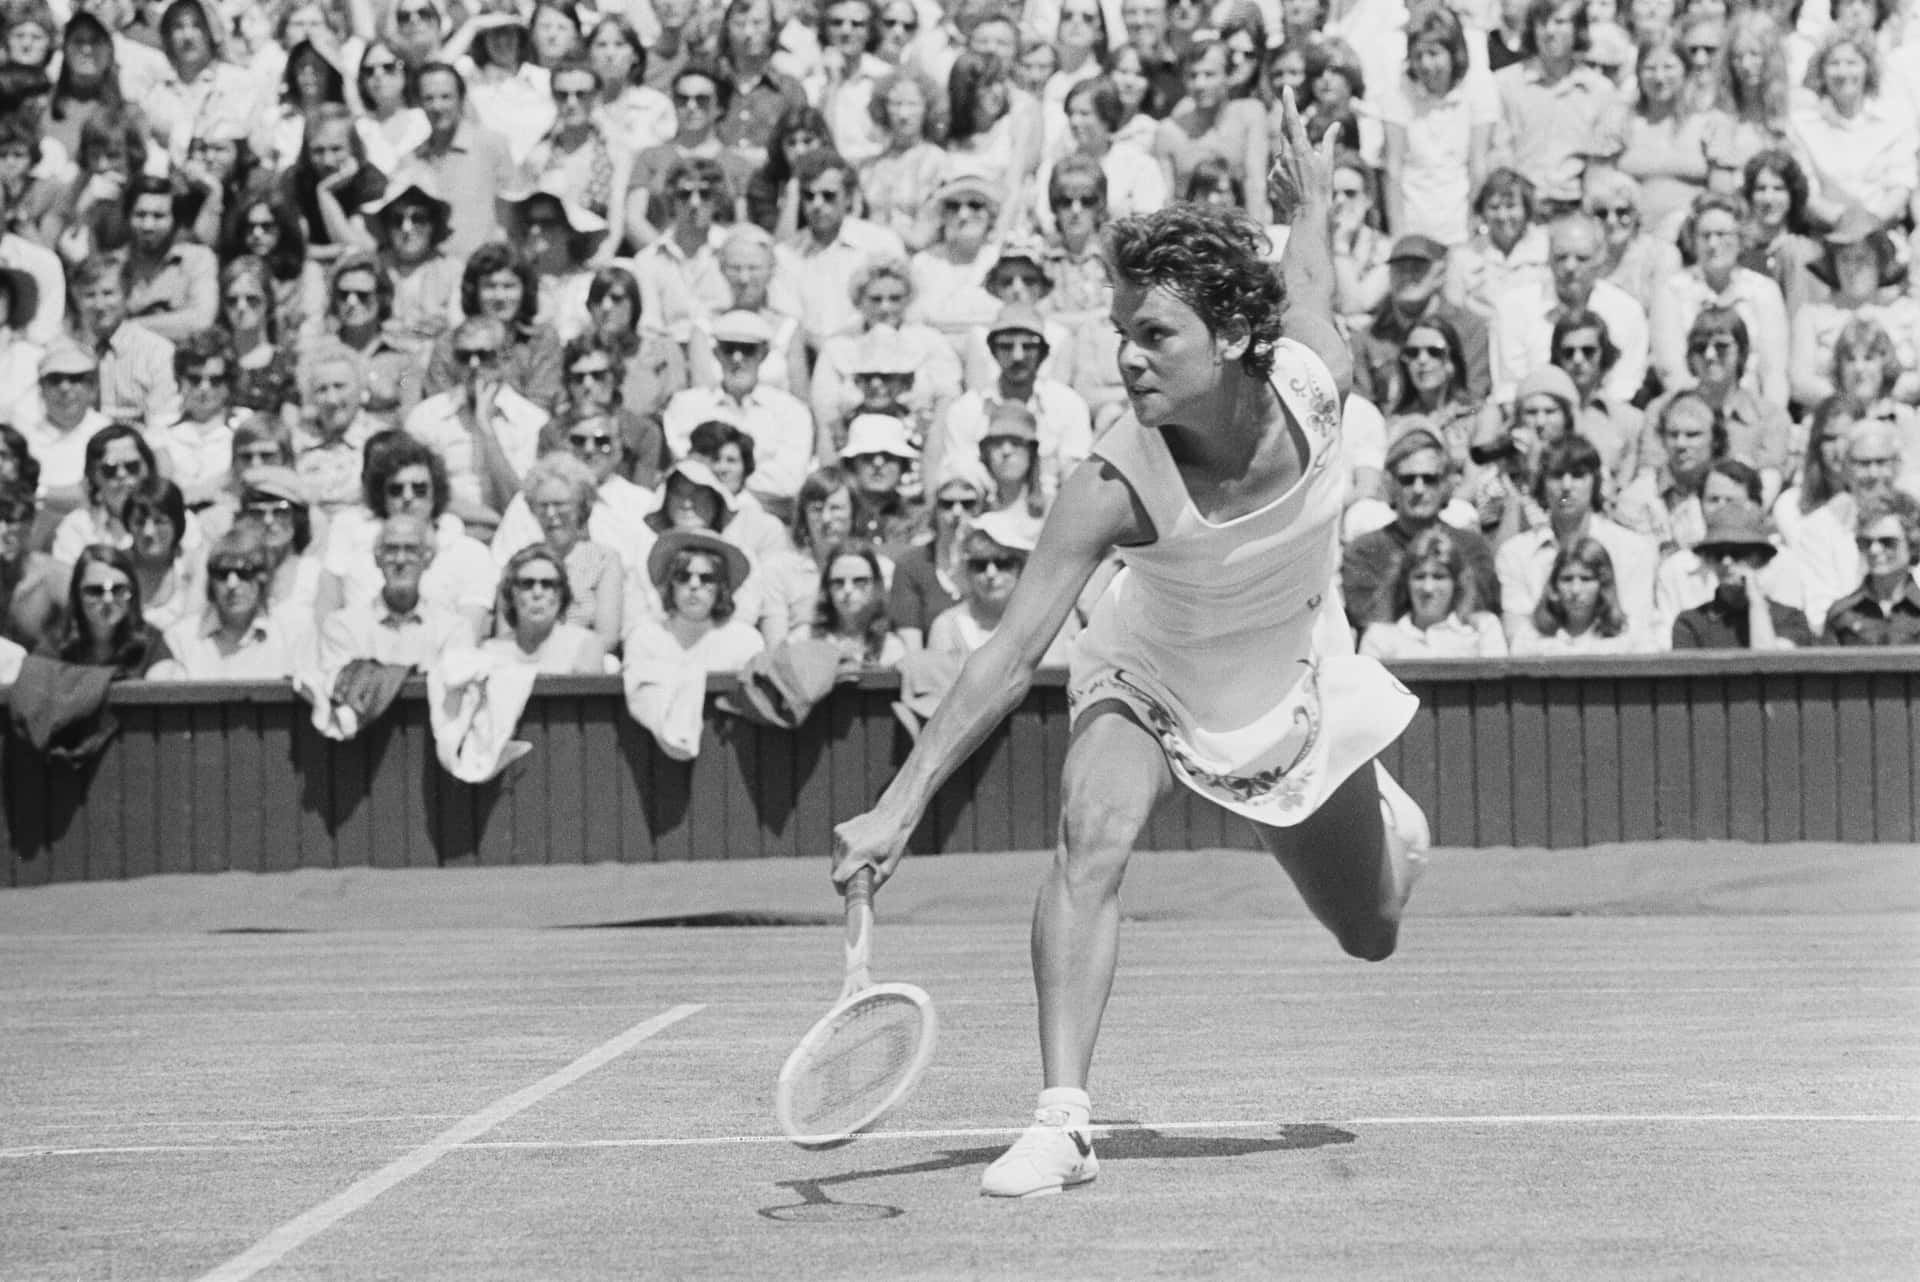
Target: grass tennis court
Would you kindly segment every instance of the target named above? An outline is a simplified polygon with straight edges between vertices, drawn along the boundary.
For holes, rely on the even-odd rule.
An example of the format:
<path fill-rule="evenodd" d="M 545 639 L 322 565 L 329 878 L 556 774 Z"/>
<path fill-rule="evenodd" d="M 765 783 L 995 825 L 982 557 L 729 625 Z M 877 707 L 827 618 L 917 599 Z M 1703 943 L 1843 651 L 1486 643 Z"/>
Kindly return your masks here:
<path fill-rule="evenodd" d="M 1445 915 L 1412 915 L 1397 958 L 1377 966 L 1347 960 L 1300 914 L 1256 905 L 1209 920 L 1174 878 L 1148 882 L 1129 925 L 1094 1088 L 1103 1174 L 1090 1188 L 1010 1205 L 976 1197 L 979 1172 L 1024 1122 L 1037 1079 L 1024 919 L 1034 865 L 978 856 L 925 862 L 919 895 L 882 902 L 876 973 L 927 987 L 942 1015 L 941 1051 L 917 1094 L 879 1136 L 813 1155 L 775 1139 L 771 1090 L 781 1059 L 838 988 L 838 931 L 833 925 L 658 929 L 560 928 L 648 915 L 618 903 L 541 929 L 503 923 L 395 931 L 337 919 L 318 931 L 194 921 L 107 930 L 8 929 L 0 938 L 1 1274 L 10 1279 L 1053 1278 L 1900 1278 L 1920 1276 L 1920 921 L 1914 913 L 1471 915 L 1466 857 L 1437 862 L 1427 896 Z M 1236 855 L 1233 877 L 1264 873 Z M 163 896 L 193 881 L 149 882 Z"/>

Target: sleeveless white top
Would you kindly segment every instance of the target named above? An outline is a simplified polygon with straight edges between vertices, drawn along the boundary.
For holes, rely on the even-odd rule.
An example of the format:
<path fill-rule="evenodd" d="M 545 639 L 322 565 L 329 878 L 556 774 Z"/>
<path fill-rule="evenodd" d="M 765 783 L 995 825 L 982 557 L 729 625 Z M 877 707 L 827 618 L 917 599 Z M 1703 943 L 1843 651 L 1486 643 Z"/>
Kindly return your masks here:
<path fill-rule="evenodd" d="M 1121 473 L 1154 523 L 1154 542 L 1119 550 L 1126 565 L 1100 600 L 1076 650 L 1069 693 L 1074 715 L 1098 702 L 1117 698 L 1160 738 L 1176 777 L 1203 795 L 1258 822 L 1285 827 L 1308 817 L 1335 788 L 1396 738 L 1413 715 L 1416 699 L 1375 660 L 1355 656 L 1334 584 L 1340 568 L 1339 524 L 1348 480 L 1339 464 L 1341 412 L 1331 372 L 1308 348 L 1286 339 L 1277 346 L 1271 385 L 1308 445 L 1302 476 L 1285 494 L 1253 512 L 1220 523 L 1207 520 L 1194 505 L 1162 434 L 1128 417 L 1097 441 L 1094 452 Z"/>

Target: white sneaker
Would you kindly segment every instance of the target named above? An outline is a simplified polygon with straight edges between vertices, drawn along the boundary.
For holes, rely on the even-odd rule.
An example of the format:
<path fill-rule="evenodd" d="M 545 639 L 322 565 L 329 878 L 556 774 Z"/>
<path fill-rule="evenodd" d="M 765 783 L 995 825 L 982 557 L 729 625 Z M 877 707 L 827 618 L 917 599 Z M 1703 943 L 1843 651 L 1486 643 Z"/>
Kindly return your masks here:
<path fill-rule="evenodd" d="M 1069 1129 L 1067 1110 L 1054 1108 L 1036 1112 L 1036 1121 L 982 1175 L 982 1194 L 995 1197 L 1024 1197 L 1059 1193 L 1063 1188 L 1092 1182 L 1098 1174 L 1098 1164 L 1088 1133 Z"/>

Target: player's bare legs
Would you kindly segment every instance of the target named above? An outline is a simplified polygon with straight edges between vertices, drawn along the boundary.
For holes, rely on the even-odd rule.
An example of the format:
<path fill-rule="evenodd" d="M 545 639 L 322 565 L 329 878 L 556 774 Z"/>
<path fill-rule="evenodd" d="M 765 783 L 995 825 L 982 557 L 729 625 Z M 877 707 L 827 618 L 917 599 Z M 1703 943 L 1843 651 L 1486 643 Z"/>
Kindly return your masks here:
<path fill-rule="evenodd" d="M 1263 841 L 1292 880 L 1313 915 L 1331 930 L 1346 953 L 1367 960 L 1383 960 L 1394 952 L 1401 916 L 1417 876 L 1426 841 L 1424 818 L 1396 784 L 1370 764 L 1356 772 L 1305 821 L 1288 829 L 1257 826 Z M 1395 822 L 1390 828 L 1381 814 L 1383 793 L 1394 810 Z"/>
<path fill-rule="evenodd" d="M 1033 1196 L 1092 1181 L 1099 1171 L 1089 1135 L 1090 1101 L 1084 1089 L 1117 963 L 1120 887 L 1134 843 L 1173 780 L 1160 745 L 1121 703 L 1108 702 L 1092 705 L 1078 718 L 1065 763 L 1060 842 L 1036 903 L 1031 938 L 1044 1078 L 1035 1124 L 983 1174 L 983 1192 L 995 1196 Z"/>
<path fill-rule="evenodd" d="M 1038 998 L 1044 1085 L 1084 1089 L 1117 962 L 1120 887 L 1134 844 L 1172 780 L 1162 747 L 1121 703 L 1093 704 L 1077 721 L 1064 766 L 1061 838 L 1035 906 L 1030 948 Z"/>

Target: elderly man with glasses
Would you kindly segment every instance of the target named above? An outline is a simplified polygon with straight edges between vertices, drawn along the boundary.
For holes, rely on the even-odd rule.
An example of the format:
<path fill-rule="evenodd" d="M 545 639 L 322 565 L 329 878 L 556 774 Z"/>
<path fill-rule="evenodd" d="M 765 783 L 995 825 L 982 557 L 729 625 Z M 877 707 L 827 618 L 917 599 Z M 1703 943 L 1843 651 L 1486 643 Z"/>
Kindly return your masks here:
<path fill-rule="evenodd" d="M 376 536 L 373 552 L 384 586 L 370 601 L 351 603 L 325 617 L 319 635 L 319 667 L 323 673 L 336 674 L 356 659 L 400 665 L 422 672 L 449 650 L 470 648 L 475 644 L 469 624 L 450 608 L 421 598 L 421 579 L 434 560 L 437 541 L 431 523 L 414 515 L 396 515 L 385 519 Z"/>

